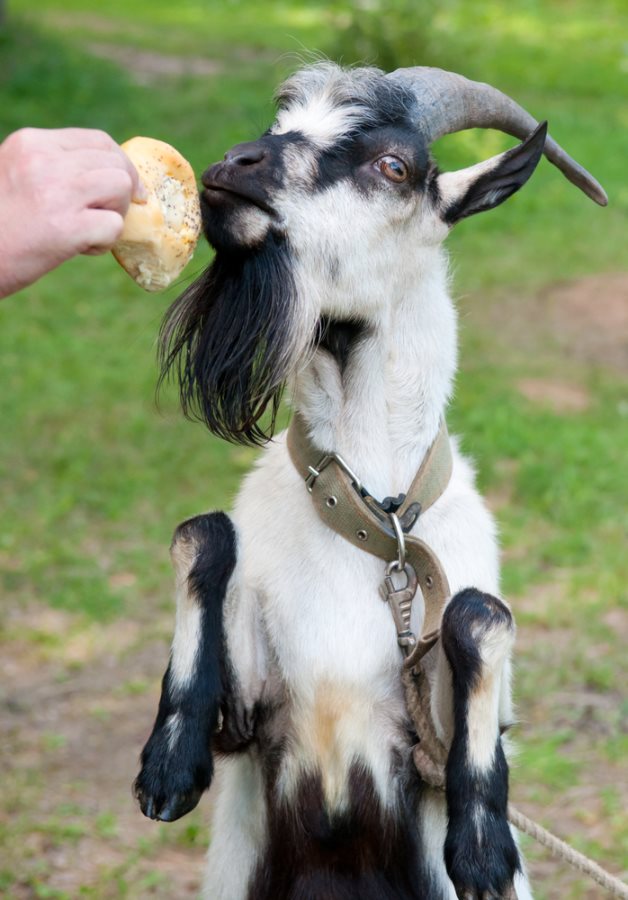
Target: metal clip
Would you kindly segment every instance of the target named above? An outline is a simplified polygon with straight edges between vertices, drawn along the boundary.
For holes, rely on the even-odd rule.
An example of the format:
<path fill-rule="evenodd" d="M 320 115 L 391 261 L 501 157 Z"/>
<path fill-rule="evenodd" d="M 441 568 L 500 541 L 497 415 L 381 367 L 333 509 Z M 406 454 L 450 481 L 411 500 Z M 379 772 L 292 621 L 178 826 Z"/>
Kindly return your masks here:
<path fill-rule="evenodd" d="M 309 473 L 305 480 L 306 487 L 309 493 L 312 493 L 312 489 L 315 481 L 319 477 L 320 473 L 316 468 L 312 466 L 308 466 L 308 471 Z"/>
<path fill-rule="evenodd" d="M 384 581 L 381 587 L 382 598 L 389 604 L 397 632 L 398 643 L 407 657 L 416 644 L 416 638 L 410 629 L 412 602 L 416 594 L 418 586 L 418 580 L 414 569 L 407 561 L 402 568 L 397 560 L 388 564 Z M 403 572 L 406 577 L 406 585 L 402 588 L 396 588 L 392 576 L 393 572 Z"/>
<path fill-rule="evenodd" d="M 396 514 L 392 512 L 388 514 L 391 522 L 397 543 L 398 553 L 398 560 L 397 567 L 399 571 L 404 570 L 406 565 L 405 544 L 405 536 L 399 520 Z"/>
<path fill-rule="evenodd" d="M 339 454 L 334 452 L 325 455 L 315 467 L 308 465 L 308 471 L 310 473 L 306 476 L 305 481 L 308 492 L 312 493 L 312 489 L 315 482 L 321 473 L 332 461 L 336 463 L 343 472 L 347 474 L 357 491 L 362 491 L 363 489 L 361 482 L 356 474 Z"/>

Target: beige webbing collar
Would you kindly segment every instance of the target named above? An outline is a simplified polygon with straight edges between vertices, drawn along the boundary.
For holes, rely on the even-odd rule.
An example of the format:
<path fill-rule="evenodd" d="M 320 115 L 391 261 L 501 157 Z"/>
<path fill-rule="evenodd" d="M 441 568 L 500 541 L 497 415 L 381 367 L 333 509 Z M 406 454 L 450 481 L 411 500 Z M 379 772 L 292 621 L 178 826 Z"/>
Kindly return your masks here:
<path fill-rule="evenodd" d="M 288 433 L 287 444 L 292 463 L 305 480 L 318 515 L 330 528 L 354 545 L 390 563 L 398 558 L 399 546 L 390 516 L 365 489 L 355 474 L 338 454 L 323 452 L 313 444 L 302 416 L 295 412 Z M 423 541 L 414 536 L 404 535 L 405 557 L 415 571 L 425 604 L 425 614 L 422 635 L 404 662 L 412 669 L 437 640 L 443 608 L 450 592 L 446 576 L 436 555 Z M 433 504 L 444 491 L 450 479 L 452 468 L 452 458 L 446 425 L 443 420 L 437 437 L 427 453 L 396 515 L 405 532 L 411 528 L 418 516 Z"/>

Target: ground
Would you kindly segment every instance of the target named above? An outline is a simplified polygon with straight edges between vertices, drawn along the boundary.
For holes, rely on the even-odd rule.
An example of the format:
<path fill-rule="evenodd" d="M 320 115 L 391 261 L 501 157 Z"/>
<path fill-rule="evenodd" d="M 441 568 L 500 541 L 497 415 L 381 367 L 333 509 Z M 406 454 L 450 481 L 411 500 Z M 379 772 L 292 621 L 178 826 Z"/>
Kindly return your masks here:
<path fill-rule="evenodd" d="M 364 4 L 237 0 L 219 4 L 192 0 L 111 0 L 96 13 L 90 0 L 10 0 L 7 24 L 0 32 L 0 139 L 17 127 L 71 124 L 107 129 L 118 142 L 145 133 L 174 143 L 199 173 L 233 144 L 259 136 L 272 120 L 272 91 L 310 49 L 347 62 L 369 59 L 389 66 L 434 64 L 501 87 L 541 119 L 570 154 L 597 175 L 610 196 L 608 209 L 596 208 L 543 160 L 525 189 L 497 210 L 461 223 L 450 238 L 454 295 L 460 290 L 461 367 L 447 423 L 477 464 L 479 485 L 497 514 L 504 551 L 503 593 L 512 603 L 518 624 L 516 690 L 520 722 L 513 734 L 521 750 L 511 775 L 516 805 L 616 872 L 628 873 L 627 785 L 621 766 L 628 753 L 626 682 L 628 483 L 625 466 L 628 441 L 628 317 L 625 230 L 627 210 L 626 0 L 553 0 L 552 4 L 494 0 L 476 4 L 422 0 L 370 0 L 370 45 L 364 49 Z M 182 420 L 174 391 L 162 393 L 160 411 L 152 404 L 156 376 L 154 345 L 164 308 L 210 258 L 201 247 L 180 283 L 163 296 L 145 296 L 109 258 L 75 260 L 0 306 L 0 598 L 0 766 L 0 896 L 16 898 L 184 898 L 196 895 L 209 836 L 209 798 L 181 822 L 160 826 L 141 817 L 130 792 L 139 753 L 152 723 L 174 618 L 167 546 L 176 523 L 204 509 L 226 507 L 255 454 L 228 446 Z M 537 900 L 600 898 L 603 893 L 526 843 Z M 433 149 L 443 170 L 465 167 L 513 145 L 506 135 L 477 130 L 446 138 Z"/>
<path fill-rule="evenodd" d="M 189 817 L 173 825 L 159 825 L 142 818 L 130 793 L 139 753 L 152 725 L 172 626 L 172 612 L 161 605 L 156 617 L 148 608 L 106 624 L 90 622 L 71 613 L 38 605 L 14 610 L 6 623 L 0 717 L 4 787 L 0 801 L 0 885 L 13 900 L 37 897 L 158 898 L 191 898 L 198 892 L 208 831 L 209 798 Z M 604 606 L 603 621 L 589 632 L 582 618 L 568 615 L 570 573 L 565 568 L 549 570 L 547 579 L 519 592 L 512 602 L 519 625 L 516 655 L 520 722 L 514 733 L 522 751 L 512 770 L 512 800 L 528 815 L 585 849 L 617 874 L 625 863 L 628 790 L 620 741 L 628 728 L 626 696 L 620 693 L 621 673 L 610 678 L 581 676 L 587 660 L 594 666 L 606 658 L 621 660 L 616 651 L 628 639 L 628 612 L 612 603 Z M 510 294 L 484 306 L 472 297 L 464 301 L 466 324 L 492 325 L 499 353 L 521 335 L 522 351 L 550 357 L 566 348 L 581 361 L 610 368 L 624 376 L 628 371 L 628 275 L 616 274 L 554 285 L 525 300 Z M 598 899 L 602 892 L 525 840 L 524 844 L 537 897 Z M 595 402 L 587 387 L 553 377 L 519 377 L 515 386 L 527 402 L 549 408 L 556 415 L 580 416 Z M 507 476 L 499 488 L 489 492 L 489 502 L 499 516 L 516 502 Z M 119 572 L 116 586 L 132 593 L 136 577 L 132 572 Z"/>

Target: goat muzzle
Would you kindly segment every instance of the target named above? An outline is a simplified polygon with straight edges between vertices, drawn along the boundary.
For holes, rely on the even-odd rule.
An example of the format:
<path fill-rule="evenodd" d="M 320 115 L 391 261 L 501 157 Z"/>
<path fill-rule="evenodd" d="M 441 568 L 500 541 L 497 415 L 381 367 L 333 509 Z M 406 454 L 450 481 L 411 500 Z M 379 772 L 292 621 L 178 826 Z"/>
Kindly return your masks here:
<path fill-rule="evenodd" d="M 274 210 L 270 200 L 274 178 L 269 150 L 260 140 L 237 145 L 226 153 L 223 160 L 212 165 L 202 175 L 202 183 L 205 189 L 202 193 L 202 200 L 211 207 L 244 203 L 252 204 L 269 215 L 274 215 Z"/>

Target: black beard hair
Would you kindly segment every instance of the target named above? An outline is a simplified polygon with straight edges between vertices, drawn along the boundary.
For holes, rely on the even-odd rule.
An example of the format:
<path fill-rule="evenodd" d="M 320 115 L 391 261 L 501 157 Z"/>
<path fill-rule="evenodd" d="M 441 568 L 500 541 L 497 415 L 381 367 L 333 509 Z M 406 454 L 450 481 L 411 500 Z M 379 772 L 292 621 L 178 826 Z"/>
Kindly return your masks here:
<path fill-rule="evenodd" d="M 285 242 L 270 235 L 258 249 L 220 250 L 206 271 L 174 302 L 165 315 L 160 331 L 159 359 L 161 368 L 159 387 L 170 377 L 178 382 L 181 406 L 187 418 L 204 422 L 212 433 L 233 443 L 256 446 L 266 443 L 273 435 L 284 384 L 294 362 L 293 318 L 295 309 L 296 291 L 288 248 Z M 267 424 L 261 425 L 259 420 L 269 410 Z"/>

